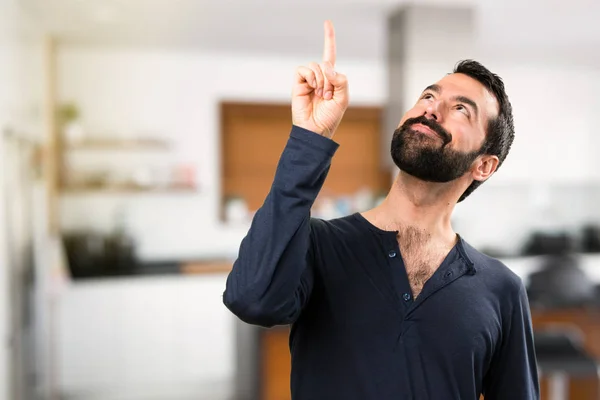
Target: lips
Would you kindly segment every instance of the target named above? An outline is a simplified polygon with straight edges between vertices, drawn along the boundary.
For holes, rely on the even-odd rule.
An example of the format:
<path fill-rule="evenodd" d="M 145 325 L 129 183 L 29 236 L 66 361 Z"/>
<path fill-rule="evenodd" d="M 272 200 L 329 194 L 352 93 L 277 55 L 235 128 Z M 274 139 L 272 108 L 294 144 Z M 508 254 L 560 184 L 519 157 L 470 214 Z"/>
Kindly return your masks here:
<path fill-rule="evenodd" d="M 440 136 L 435 132 L 435 131 L 428 127 L 420 123 L 417 123 L 413 125 L 412 124 L 411 129 L 427 135 L 438 137 Z"/>

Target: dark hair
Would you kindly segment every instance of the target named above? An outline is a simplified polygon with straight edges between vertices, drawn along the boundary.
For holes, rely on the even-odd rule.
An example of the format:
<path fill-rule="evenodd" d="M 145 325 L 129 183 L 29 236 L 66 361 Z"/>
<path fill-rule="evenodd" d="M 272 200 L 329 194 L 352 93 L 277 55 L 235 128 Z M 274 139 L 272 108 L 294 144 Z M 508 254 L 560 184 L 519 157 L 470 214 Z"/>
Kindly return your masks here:
<path fill-rule="evenodd" d="M 460 73 L 468 76 L 476 80 L 486 87 L 497 99 L 499 106 L 499 112 L 498 116 L 488 122 L 486 137 L 481 149 L 481 154 L 488 154 L 497 156 L 499 160 L 498 167 L 500 167 L 508 154 L 514 139 L 514 122 L 512 112 L 512 108 L 505 90 L 504 84 L 501 78 L 490 71 L 477 61 L 469 60 L 465 60 L 458 62 L 452 73 Z M 459 202 L 463 201 L 467 197 L 478 187 L 484 182 L 474 180 L 461 196 Z"/>

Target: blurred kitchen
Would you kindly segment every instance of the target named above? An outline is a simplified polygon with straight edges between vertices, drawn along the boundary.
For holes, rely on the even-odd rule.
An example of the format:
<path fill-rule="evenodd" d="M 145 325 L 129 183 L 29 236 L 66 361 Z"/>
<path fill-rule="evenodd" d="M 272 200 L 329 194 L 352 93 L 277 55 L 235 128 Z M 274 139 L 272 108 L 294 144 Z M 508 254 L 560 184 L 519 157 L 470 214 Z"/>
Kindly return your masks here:
<path fill-rule="evenodd" d="M 513 149 L 499 172 L 456 209 L 453 227 L 474 246 L 502 260 L 524 280 L 529 290 L 545 399 L 600 399 L 600 176 L 597 114 L 600 107 L 600 3 L 592 0 L 542 1 L 431 0 L 410 2 L 399 0 L 126 0 L 0 0 L 0 151 L 2 162 L 0 209 L 0 256 L 4 267 L 0 279 L 0 400 L 188 400 L 284 400 L 289 398 L 288 328 L 260 329 L 241 324 L 221 303 L 225 280 L 253 214 L 264 200 L 291 125 L 289 105 L 294 68 L 321 58 L 323 20 L 332 19 L 337 30 L 338 68 L 350 78 L 351 104 L 335 138 L 341 145 L 324 188 L 313 209 L 314 217 L 331 218 L 370 208 L 384 196 L 396 172 L 389 156 L 390 137 L 403 113 L 425 87 L 450 71 L 458 59 L 475 58 L 503 77 L 514 109 L 516 136 Z"/>

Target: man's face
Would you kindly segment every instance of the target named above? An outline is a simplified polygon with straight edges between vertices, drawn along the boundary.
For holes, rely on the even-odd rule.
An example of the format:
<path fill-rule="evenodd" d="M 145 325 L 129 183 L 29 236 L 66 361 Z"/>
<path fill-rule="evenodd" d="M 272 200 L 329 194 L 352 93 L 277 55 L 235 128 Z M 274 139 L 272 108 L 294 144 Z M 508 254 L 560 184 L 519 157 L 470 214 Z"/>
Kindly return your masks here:
<path fill-rule="evenodd" d="M 489 121 L 497 117 L 499 107 L 496 98 L 478 81 L 463 74 L 451 74 L 425 89 L 414 107 L 405 114 L 393 136 L 391 147 L 391 155 L 396 165 L 403 171 L 423 181 L 436 182 L 449 182 L 477 169 L 485 160 L 480 157 Z"/>

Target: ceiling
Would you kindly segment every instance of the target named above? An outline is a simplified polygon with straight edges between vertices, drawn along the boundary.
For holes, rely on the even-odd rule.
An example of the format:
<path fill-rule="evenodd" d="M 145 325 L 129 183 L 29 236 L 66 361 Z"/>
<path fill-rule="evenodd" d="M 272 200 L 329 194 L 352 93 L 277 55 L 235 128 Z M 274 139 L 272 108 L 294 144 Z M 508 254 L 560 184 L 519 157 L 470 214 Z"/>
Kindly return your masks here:
<path fill-rule="evenodd" d="M 324 19 L 332 19 L 336 27 L 339 53 L 347 57 L 380 58 L 385 56 L 386 16 L 394 9 L 406 4 L 406 0 L 117 0 L 20 0 L 26 10 L 62 43 L 74 45 L 120 45 L 180 47 L 187 46 L 213 51 L 225 51 L 288 54 L 312 54 L 322 39 L 322 24 Z M 600 0 L 527 0 L 501 0 L 419 0 L 417 4 L 462 5 L 474 6 L 478 11 L 478 37 L 488 43 L 525 49 L 579 48 L 600 48 Z"/>

